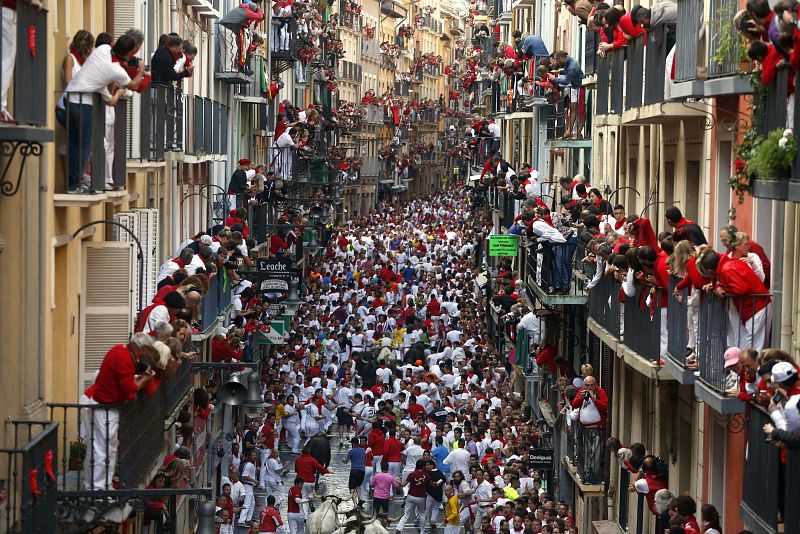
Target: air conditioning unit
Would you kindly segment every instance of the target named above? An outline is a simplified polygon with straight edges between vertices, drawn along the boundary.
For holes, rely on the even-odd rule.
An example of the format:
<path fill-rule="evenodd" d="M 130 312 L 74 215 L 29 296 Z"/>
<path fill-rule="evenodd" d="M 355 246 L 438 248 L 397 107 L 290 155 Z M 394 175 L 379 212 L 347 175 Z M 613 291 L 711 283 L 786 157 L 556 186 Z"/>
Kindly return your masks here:
<path fill-rule="evenodd" d="M 143 306 L 147 306 L 155 295 L 157 288 L 157 275 L 160 267 L 159 254 L 159 209 L 151 209 L 141 208 L 115 214 L 115 221 L 127 228 L 137 236 L 142 247 L 143 256 L 142 260 L 142 267 L 143 279 L 141 285 L 143 294 L 141 302 Z M 139 272 L 138 265 L 134 273 L 133 285 L 134 297 L 134 307 L 138 306 L 140 301 L 139 288 Z M 114 241 L 125 242 L 134 242 L 129 233 L 116 226 Z"/>

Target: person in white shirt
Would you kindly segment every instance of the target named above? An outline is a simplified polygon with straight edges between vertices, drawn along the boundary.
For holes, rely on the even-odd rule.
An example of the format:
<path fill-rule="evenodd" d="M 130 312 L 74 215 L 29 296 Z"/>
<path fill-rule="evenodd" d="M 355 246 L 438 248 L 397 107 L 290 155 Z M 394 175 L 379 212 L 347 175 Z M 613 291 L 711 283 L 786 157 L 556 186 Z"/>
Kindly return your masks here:
<path fill-rule="evenodd" d="M 91 152 L 92 128 L 102 126 L 92 124 L 93 94 L 98 93 L 107 105 L 115 105 L 117 100 L 124 95 L 126 89 L 136 90 L 140 87 L 144 72 L 144 62 L 140 62 L 139 70 L 132 80 L 121 64 L 113 61 L 112 57 L 126 58 L 134 55 L 142 45 L 131 35 L 123 34 L 112 47 L 108 45 L 100 45 L 90 54 L 80 69 L 70 81 L 64 91 L 66 97 L 66 112 L 62 124 L 68 131 L 76 134 L 68 137 L 68 180 L 67 193 L 81 193 L 88 192 L 88 188 L 81 188 L 80 183 Z M 7 92 L 4 85 L 0 107 L 3 114 L 7 116 L 6 101 Z M 108 89 L 109 85 L 118 87 L 113 96 Z M 2 79 L 11 79 L 10 75 Z"/>
<path fill-rule="evenodd" d="M 453 446 L 458 445 L 458 448 L 453 448 L 446 458 L 441 462 L 445 465 L 450 466 L 450 472 L 461 471 L 464 475 L 465 479 L 469 479 L 470 454 L 466 449 L 463 440 Z"/>

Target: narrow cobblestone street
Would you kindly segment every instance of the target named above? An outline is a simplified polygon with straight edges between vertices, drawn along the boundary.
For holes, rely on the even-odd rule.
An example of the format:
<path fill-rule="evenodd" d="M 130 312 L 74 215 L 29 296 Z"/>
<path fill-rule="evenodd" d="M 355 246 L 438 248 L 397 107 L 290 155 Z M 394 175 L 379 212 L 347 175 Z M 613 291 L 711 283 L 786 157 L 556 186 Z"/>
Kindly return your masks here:
<path fill-rule="evenodd" d="M 349 445 L 339 449 L 339 437 L 336 435 L 331 437 L 331 463 L 330 468 L 334 472 L 320 477 L 318 496 L 334 495 L 343 499 L 339 507 L 341 514 L 352 510 L 352 502 L 349 498 L 348 480 L 350 469 L 348 464 L 343 463 L 343 459 L 346 458 Z M 280 454 L 281 460 L 290 466 L 283 478 L 284 494 L 280 496 L 282 500 L 279 509 L 288 534 L 286 495 L 295 476 L 294 465 L 295 456 L 282 449 Z M 403 502 L 400 498 L 390 501 L 389 518 L 397 518 L 403 514 Z M 258 513 L 268 497 L 266 491 L 262 488 L 255 491 L 259 508 L 254 514 L 254 518 L 258 517 Z M 372 502 L 367 498 L 362 512 L 369 516 L 372 512 Z M 412 523 L 405 527 L 404 532 L 409 533 L 419 531 Z M 249 530 L 237 527 L 236 534 L 245 534 Z M 389 532 L 396 532 L 392 527 Z M 345 441 L 349 441 L 346 436 Z"/>

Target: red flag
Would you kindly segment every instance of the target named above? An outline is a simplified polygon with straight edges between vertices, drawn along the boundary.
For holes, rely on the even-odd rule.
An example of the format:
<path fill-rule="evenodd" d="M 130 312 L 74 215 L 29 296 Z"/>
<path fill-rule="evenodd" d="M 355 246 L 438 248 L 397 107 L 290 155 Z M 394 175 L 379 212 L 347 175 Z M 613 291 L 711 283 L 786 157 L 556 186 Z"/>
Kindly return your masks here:
<path fill-rule="evenodd" d="M 38 486 L 38 479 L 37 481 L 38 469 L 31 469 L 28 474 L 29 480 L 30 491 L 34 496 L 39 497 L 40 493 Z"/>
<path fill-rule="evenodd" d="M 44 467 L 47 475 L 49 476 L 52 481 L 56 482 L 56 477 L 54 473 L 53 466 L 53 453 L 52 448 L 46 452 L 44 457 L 45 461 Z"/>

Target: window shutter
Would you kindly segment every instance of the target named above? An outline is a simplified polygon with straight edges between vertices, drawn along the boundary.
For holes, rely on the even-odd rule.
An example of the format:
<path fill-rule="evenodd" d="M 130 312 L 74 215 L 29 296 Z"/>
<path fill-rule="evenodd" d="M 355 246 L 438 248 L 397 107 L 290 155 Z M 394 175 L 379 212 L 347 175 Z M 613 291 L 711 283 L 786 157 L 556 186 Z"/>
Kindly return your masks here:
<path fill-rule="evenodd" d="M 157 292 L 157 274 L 160 266 L 158 250 L 159 242 L 159 214 L 158 209 L 142 208 L 115 214 L 115 221 L 130 229 L 139 240 L 143 250 L 143 270 L 144 280 L 142 285 L 144 294 L 143 301 L 143 306 L 148 305 Z M 132 306 L 135 311 L 139 303 L 138 264 L 132 274 L 134 296 Z M 115 226 L 115 241 L 124 242 L 129 242 L 135 245 L 129 233 Z M 134 249 L 134 254 L 138 254 L 138 249 Z"/>
<path fill-rule="evenodd" d="M 128 30 L 132 28 L 142 29 L 139 23 L 139 19 L 135 0 L 114 0 L 114 15 L 113 19 L 114 23 L 113 34 L 116 38 Z"/>
<path fill-rule="evenodd" d="M 98 370 L 107 351 L 116 344 L 127 342 L 132 331 L 133 321 L 133 273 L 136 267 L 136 258 L 135 245 L 131 243 L 103 242 L 88 242 L 83 244 L 82 257 L 82 275 L 81 288 L 79 374 L 81 392 L 92 383 L 94 373 Z"/>

